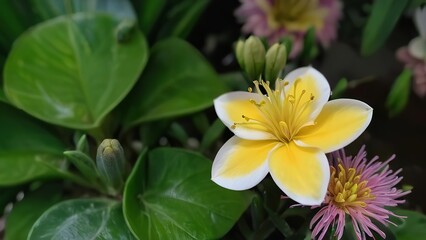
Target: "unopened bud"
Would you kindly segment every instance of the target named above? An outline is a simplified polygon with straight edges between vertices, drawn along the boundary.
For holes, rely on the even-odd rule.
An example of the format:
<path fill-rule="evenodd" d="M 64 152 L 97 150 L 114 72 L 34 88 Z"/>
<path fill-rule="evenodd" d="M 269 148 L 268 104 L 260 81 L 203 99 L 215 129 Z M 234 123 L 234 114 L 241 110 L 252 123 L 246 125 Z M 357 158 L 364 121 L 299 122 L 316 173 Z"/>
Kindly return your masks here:
<path fill-rule="evenodd" d="M 263 72 L 265 64 L 265 48 L 262 42 L 259 38 L 254 36 L 250 36 L 244 43 L 243 56 L 244 69 L 248 75 L 251 80 L 258 80 L 261 76 Z"/>
<path fill-rule="evenodd" d="M 125 158 L 123 149 L 118 140 L 114 139 L 105 139 L 99 146 L 97 151 L 96 162 L 99 174 L 102 180 L 110 187 L 114 190 L 119 191 L 122 187 L 124 183 L 125 163 Z"/>
<path fill-rule="evenodd" d="M 238 40 L 235 46 L 235 55 L 238 62 L 241 68 L 244 69 L 244 60 L 243 56 L 244 48 L 244 41 L 242 40 Z"/>
<path fill-rule="evenodd" d="M 280 72 L 283 70 L 286 64 L 287 56 L 286 48 L 284 44 L 280 44 L 276 43 L 271 47 L 269 48 L 266 54 L 265 69 L 265 80 L 270 82 L 275 81 L 277 77 L 279 77 Z"/>

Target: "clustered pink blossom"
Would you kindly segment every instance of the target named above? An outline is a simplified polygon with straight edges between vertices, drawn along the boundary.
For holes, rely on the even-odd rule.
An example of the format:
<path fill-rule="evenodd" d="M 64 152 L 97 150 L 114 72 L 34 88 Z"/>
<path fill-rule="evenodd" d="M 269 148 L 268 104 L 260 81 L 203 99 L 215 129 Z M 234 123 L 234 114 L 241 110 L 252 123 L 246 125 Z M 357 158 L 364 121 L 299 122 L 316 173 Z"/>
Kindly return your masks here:
<path fill-rule="evenodd" d="M 271 26 L 270 18 L 271 13 L 265 10 L 265 5 L 269 8 L 273 8 L 275 3 L 281 0 L 240 0 L 242 4 L 236 11 L 235 14 L 238 20 L 244 23 L 242 30 L 244 34 L 252 34 L 261 37 L 266 37 L 271 45 L 284 37 L 291 37 L 293 41 L 293 48 L 291 53 L 291 57 L 297 56 L 303 48 L 303 39 L 306 32 L 309 28 L 309 26 L 303 29 L 293 30 L 295 29 L 288 29 L 285 23 L 282 24 L 278 27 Z M 337 0 L 318 0 L 317 7 L 323 11 L 324 16 L 321 20 L 322 27 L 319 29 L 315 29 L 317 41 L 324 47 L 328 47 L 332 41 L 337 38 L 337 32 L 338 22 L 342 15 L 341 10 L 341 2 Z M 314 3 L 310 0 L 300 0 L 300 3 L 306 5 Z M 296 18 L 294 22 L 301 21 Z"/>
<path fill-rule="evenodd" d="M 368 161 L 366 157 L 366 152 L 363 146 L 354 158 L 350 156 L 346 156 L 344 150 L 340 150 L 332 153 L 329 160 L 332 170 L 332 174 L 329 187 L 326 198 L 321 208 L 313 218 L 310 227 L 314 226 L 312 236 L 316 239 L 322 240 L 330 227 L 335 225 L 335 230 L 334 234 L 339 240 L 343 236 L 346 215 L 351 219 L 358 240 L 362 240 L 366 239 L 366 235 L 373 237 L 373 231 L 377 233 L 384 238 L 386 237 L 384 232 L 372 222 L 373 219 L 384 225 L 393 224 L 389 219 L 390 216 L 403 217 L 396 215 L 386 208 L 397 206 L 405 201 L 400 199 L 411 191 L 402 191 L 394 186 L 400 182 L 402 178 L 397 176 L 402 170 L 393 171 L 389 169 L 389 163 L 396 157 L 394 155 L 384 162 L 380 162 L 377 156 Z M 350 191 L 354 186 L 349 182 L 346 186 L 345 182 L 338 183 L 336 176 L 348 175 L 351 171 L 351 181 L 359 183 L 355 187 L 359 188 L 355 200 L 346 197 L 348 204 L 343 204 L 336 195 L 336 184 L 332 184 L 333 182 Z M 340 177 L 340 179 L 345 179 L 345 177 Z"/>
<path fill-rule="evenodd" d="M 412 70 L 413 74 L 413 89 L 416 94 L 420 97 L 425 97 L 426 95 L 426 61 L 422 59 L 417 58 L 411 55 L 410 50 L 409 52 L 408 47 L 403 47 L 399 48 L 396 54 L 398 60 L 405 64 L 405 67 Z"/>

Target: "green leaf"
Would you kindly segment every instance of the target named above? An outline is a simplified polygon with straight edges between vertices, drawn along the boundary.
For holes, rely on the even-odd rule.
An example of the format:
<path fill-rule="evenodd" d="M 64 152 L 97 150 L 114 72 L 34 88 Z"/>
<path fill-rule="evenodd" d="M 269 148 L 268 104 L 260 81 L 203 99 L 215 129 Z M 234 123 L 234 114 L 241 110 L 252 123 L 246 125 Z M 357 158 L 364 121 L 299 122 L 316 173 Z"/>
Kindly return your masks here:
<path fill-rule="evenodd" d="M 0 1 L 0 14 L 1 30 L 0 43 L 2 50 L 6 52 L 11 46 L 14 40 L 28 27 L 25 21 L 25 17 L 24 12 L 20 5 L 23 4 L 19 1 L 15 0 L 16 1 Z"/>
<path fill-rule="evenodd" d="M 63 154 L 68 158 L 84 177 L 92 183 L 99 183 L 99 180 L 96 166 L 94 160 L 84 153 L 78 150 L 74 150 L 70 151 L 65 151 Z"/>
<path fill-rule="evenodd" d="M 402 240 L 418 240 L 420 236 L 426 236 L 426 215 L 415 211 L 399 209 L 395 208 L 390 210 L 400 216 L 406 216 L 406 219 L 401 220 L 391 216 L 391 221 L 397 224 L 398 226 L 389 225 L 390 230 L 395 234 L 395 239 Z"/>
<path fill-rule="evenodd" d="M 60 164 L 62 158 L 61 154 L 65 147 L 63 143 L 58 139 L 42 125 L 22 112 L 17 110 L 6 104 L 0 103 L 0 131 L 3 135 L 0 139 L 0 186 L 14 185 L 32 180 L 37 178 L 58 176 L 55 172 L 45 166 L 42 162 L 46 161 L 56 165 Z"/>
<path fill-rule="evenodd" d="M 195 112 L 206 108 L 212 105 L 213 99 L 227 90 L 226 87 L 210 65 L 198 51 L 185 41 L 178 39 L 169 39 L 157 43 L 152 49 L 150 58 L 146 68 L 140 80 L 131 92 L 123 105 L 128 108 L 125 118 L 125 125 L 128 127 L 139 123 L 178 116 Z"/>
<path fill-rule="evenodd" d="M 186 146 L 188 142 L 189 136 L 187 132 L 184 127 L 180 124 L 176 122 L 173 122 L 170 126 L 169 130 L 168 131 L 168 135 L 177 140 L 184 146 Z"/>
<path fill-rule="evenodd" d="M 207 130 L 203 136 L 200 146 L 200 151 L 203 152 L 209 148 L 223 133 L 225 129 L 225 126 L 220 119 L 216 119 L 213 123 Z"/>
<path fill-rule="evenodd" d="M 188 35 L 207 6 L 210 2 L 210 0 L 184 0 L 182 1 L 175 1 L 174 5 L 169 7 L 167 12 L 164 13 L 165 17 L 162 23 L 161 28 L 159 32 L 159 38 L 161 39 L 169 37 L 177 37 L 184 38 Z"/>
<path fill-rule="evenodd" d="M 5 89 L 6 94 L 11 102 L 31 115 L 48 122 L 71 128 L 86 129 L 97 127 L 105 116 L 125 97 L 135 83 L 146 63 L 148 51 L 146 42 L 142 34 L 135 30 L 131 39 L 124 44 L 117 42 L 115 34 L 118 22 L 108 15 L 100 14 L 87 14 L 79 13 L 71 16 L 60 17 L 41 23 L 20 37 L 15 43 L 6 63 L 4 71 Z"/>
<path fill-rule="evenodd" d="M 200 155 L 179 149 L 167 148 L 159 148 L 140 158 L 134 168 L 126 184 L 123 203 L 124 213 L 127 222 L 133 233 L 141 240 L 172 239 L 218 239 L 230 230 L 250 203 L 253 195 L 248 192 L 232 191 L 220 187 L 210 180 L 211 162 Z"/>
<path fill-rule="evenodd" d="M 138 13 L 139 25 L 142 31 L 147 35 L 148 35 L 154 26 L 154 25 L 159 18 L 161 13 L 166 5 L 167 1 L 165 0 L 149 0 L 145 1 L 140 1 L 138 6 L 136 8 Z"/>
<path fill-rule="evenodd" d="M 5 240 L 27 239 L 28 234 L 31 228 L 35 222 L 43 213 L 47 209 L 60 200 L 62 194 L 61 185 L 49 184 L 43 186 L 36 190 L 32 192 L 25 193 L 24 199 L 13 206 L 12 212 L 8 216 L 6 220 Z"/>
<path fill-rule="evenodd" d="M 406 68 L 397 78 L 394 83 L 387 97 L 386 102 L 386 106 L 389 111 L 389 115 L 392 117 L 398 114 L 404 109 L 408 102 L 410 94 L 411 89 L 411 85 L 412 71 Z"/>
<path fill-rule="evenodd" d="M 112 200 L 100 199 L 76 199 L 62 202 L 52 207 L 48 210 L 36 221 L 31 230 L 29 235 L 28 240 L 44 240 L 79 239 L 102 239 L 109 240 L 120 239 L 122 240 L 135 239 L 127 227 L 123 218 L 121 204 Z"/>
<path fill-rule="evenodd" d="M 9 102 L 6 97 L 4 92 L 3 89 L 0 89 L 0 102 L 6 103 L 10 103 Z"/>
<path fill-rule="evenodd" d="M 31 0 L 34 10 L 43 19 L 50 19 L 58 16 L 81 12 L 103 12 L 108 13 L 112 15 L 119 20 L 130 19 L 136 19 L 136 15 L 129 0 L 65 0 L 60 1 L 56 0 Z"/>
<path fill-rule="evenodd" d="M 308 62 L 312 60 L 318 55 L 318 50 L 319 52 L 316 42 L 316 37 L 315 32 L 316 32 L 315 28 L 311 27 L 312 28 L 309 28 L 305 35 L 304 39 L 303 48 L 302 55 L 301 53 L 302 59 L 303 59 Z"/>
<path fill-rule="evenodd" d="M 398 21 L 409 1 L 410 0 L 375 0 L 373 3 L 372 10 L 369 17 L 366 25 L 363 32 L 362 38 L 361 53 L 366 56 L 373 53 L 382 46 Z"/>
<path fill-rule="evenodd" d="M 334 99 L 341 97 L 343 94 L 348 88 L 348 80 L 345 78 L 341 78 L 337 83 L 333 89 L 332 92 L 331 98 Z"/>

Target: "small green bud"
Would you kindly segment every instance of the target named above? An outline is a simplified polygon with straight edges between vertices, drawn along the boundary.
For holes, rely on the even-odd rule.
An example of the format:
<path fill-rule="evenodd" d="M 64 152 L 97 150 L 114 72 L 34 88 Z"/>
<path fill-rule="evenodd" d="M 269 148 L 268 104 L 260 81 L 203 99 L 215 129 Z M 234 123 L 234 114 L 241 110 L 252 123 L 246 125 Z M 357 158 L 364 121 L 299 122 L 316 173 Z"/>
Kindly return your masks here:
<path fill-rule="evenodd" d="M 244 43 L 243 55 L 244 69 L 248 75 L 251 80 L 258 80 L 261 76 L 263 72 L 265 64 L 265 48 L 262 42 L 259 38 L 254 36 L 250 36 Z"/>
<path fill-rule="evenodd" d="M 284 44 L 280 44 L 276 43 L 271 47 L 269 48 L 266 54 L 265 71 L 265 80 L 269 81 L 271 82 L 276 80 L 280 73 L 284 68 L 286 64 L 287 56 L 286 48 Z"/>
<path fill-rule="evenodd" d="M 244 46 L 244 41 L 242 40 L 238 40 L 235 46 L 235 52 L 236 58 L 241 68 L 244 69 L 244 60 L 243 56 Z"/>
<path fill-rule="evenodd" d="M 120 191 L 124 183 L 125 163 L 126 163 L 123 149 L 118 140 L 114 139 L 105 139 L 99 146 L 97 151 L 96 162 L 99 174 L 102 180 L 106 183 L 108 187 L 112 188 L 115 192 Z"/>

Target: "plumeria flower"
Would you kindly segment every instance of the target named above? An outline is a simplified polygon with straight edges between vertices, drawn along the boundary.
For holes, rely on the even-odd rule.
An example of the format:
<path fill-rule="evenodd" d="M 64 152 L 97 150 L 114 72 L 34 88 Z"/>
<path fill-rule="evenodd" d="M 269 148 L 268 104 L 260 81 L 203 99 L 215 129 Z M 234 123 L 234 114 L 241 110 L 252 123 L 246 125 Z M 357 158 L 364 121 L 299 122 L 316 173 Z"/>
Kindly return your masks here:
<path fill-rule="evenodd" d="M 328 163 L 325 153 L 334 151 L 347 145 L 359 136 L 370 123 L 372 116 L 372 108 L 361 101 L 349 99 L 340 99 L 327 102 L 330 95 L 330 87 L 325 77 L 312 67 L 304 67 L 295 70 L 288 74 L 284 80 L 278 79 L 275 84 L 275 90 L 271 89 L 269 82 L 259 81 L 254 81 L 256 93 L 249 88 L 249 92 L 232 92 L 221 95 L 214 102 L 215 109 L 218 116 L 222 121 L 235 135 L 224 144 L 215 157 L 212 169 L 212 180 L 222 187 L 235 190 L 241 190 L 248 189 L 258 184 L 269 172 L 275 182 L 286 195 L 299 203 L 307 205 L 318 205 L 324 200 L 330 176 Z"/>
<path fill-rule="evenodd" d="M 373 237 L 373 231 L 377 233 L 385 240 L 386 234 L 376 226 L 372 221 L 373 219 L 384 225 L 391 223 L 388 217 L 392 216 L 403 218 L 394 214 L 385 207 L 393 207 L 405 201 L 400 199 L 411 191 L 404 191 L 394 188 L 403 178 L 396 176 L 402 171 L 400 169 L 394 172 L 390 170 L 388 164 L 395 158 L 395 154 L 385 162 L 379 162 L 377 156 L 367 162 L 365 149 L 363 146 L 354 158 L 350 156 L 346 156 L 344 150 L 334 152 L 330 160 L 331 170 L 331 177 L 326 196 L 323 206 L 313 218 L 310 226 L 311 230 L 314 224 L 315 226 L 312 233 L 315 239 L 322 240 L 330 226 L 335 225 L 335 229 L 334 236 L 338 239 L 342 238 L 347 215 L 350 217 L 358 240 L 362 240 L 366 239 L 366 235 Z"/>
<path fill-rule="evenodd" d="M 328 47 L 331 41 L 335 39 L 337 35 L 337 28 L 338 22 L 341 17 L 341 3 L 337 0 L 240 0 L 242 3 L 235 13 L 238 19 L 244 23 L 242 31 L 247 34 L 253 34 L 260 37 L 266 37 L 270 44 L 277 42 L 281 38 L 287 36 L 293 38 L 293 49 L 291 53 L 291 57 L 297 56 L 303 48 L 303 39 L 305 34 L 309 28 L 314 27 L 316 31 L 316 35 L 317 39 L 324 47 Z"/>
<path fill-rule="evenodd" d="M 396 55 L 399 60 L 405 64 L 405 67 L 412 70 L 414 79 L 413 84 L 413 89 L 416 94 L 420 97 L 426 97 L 426 7 L 422 8 L 424 9 L 419 8 L 415 10 L 414 17 L 414 21 L 417 27 L 420 36 L 412 39 L 407 47 L 402 47 L 398 50 Z"/>

